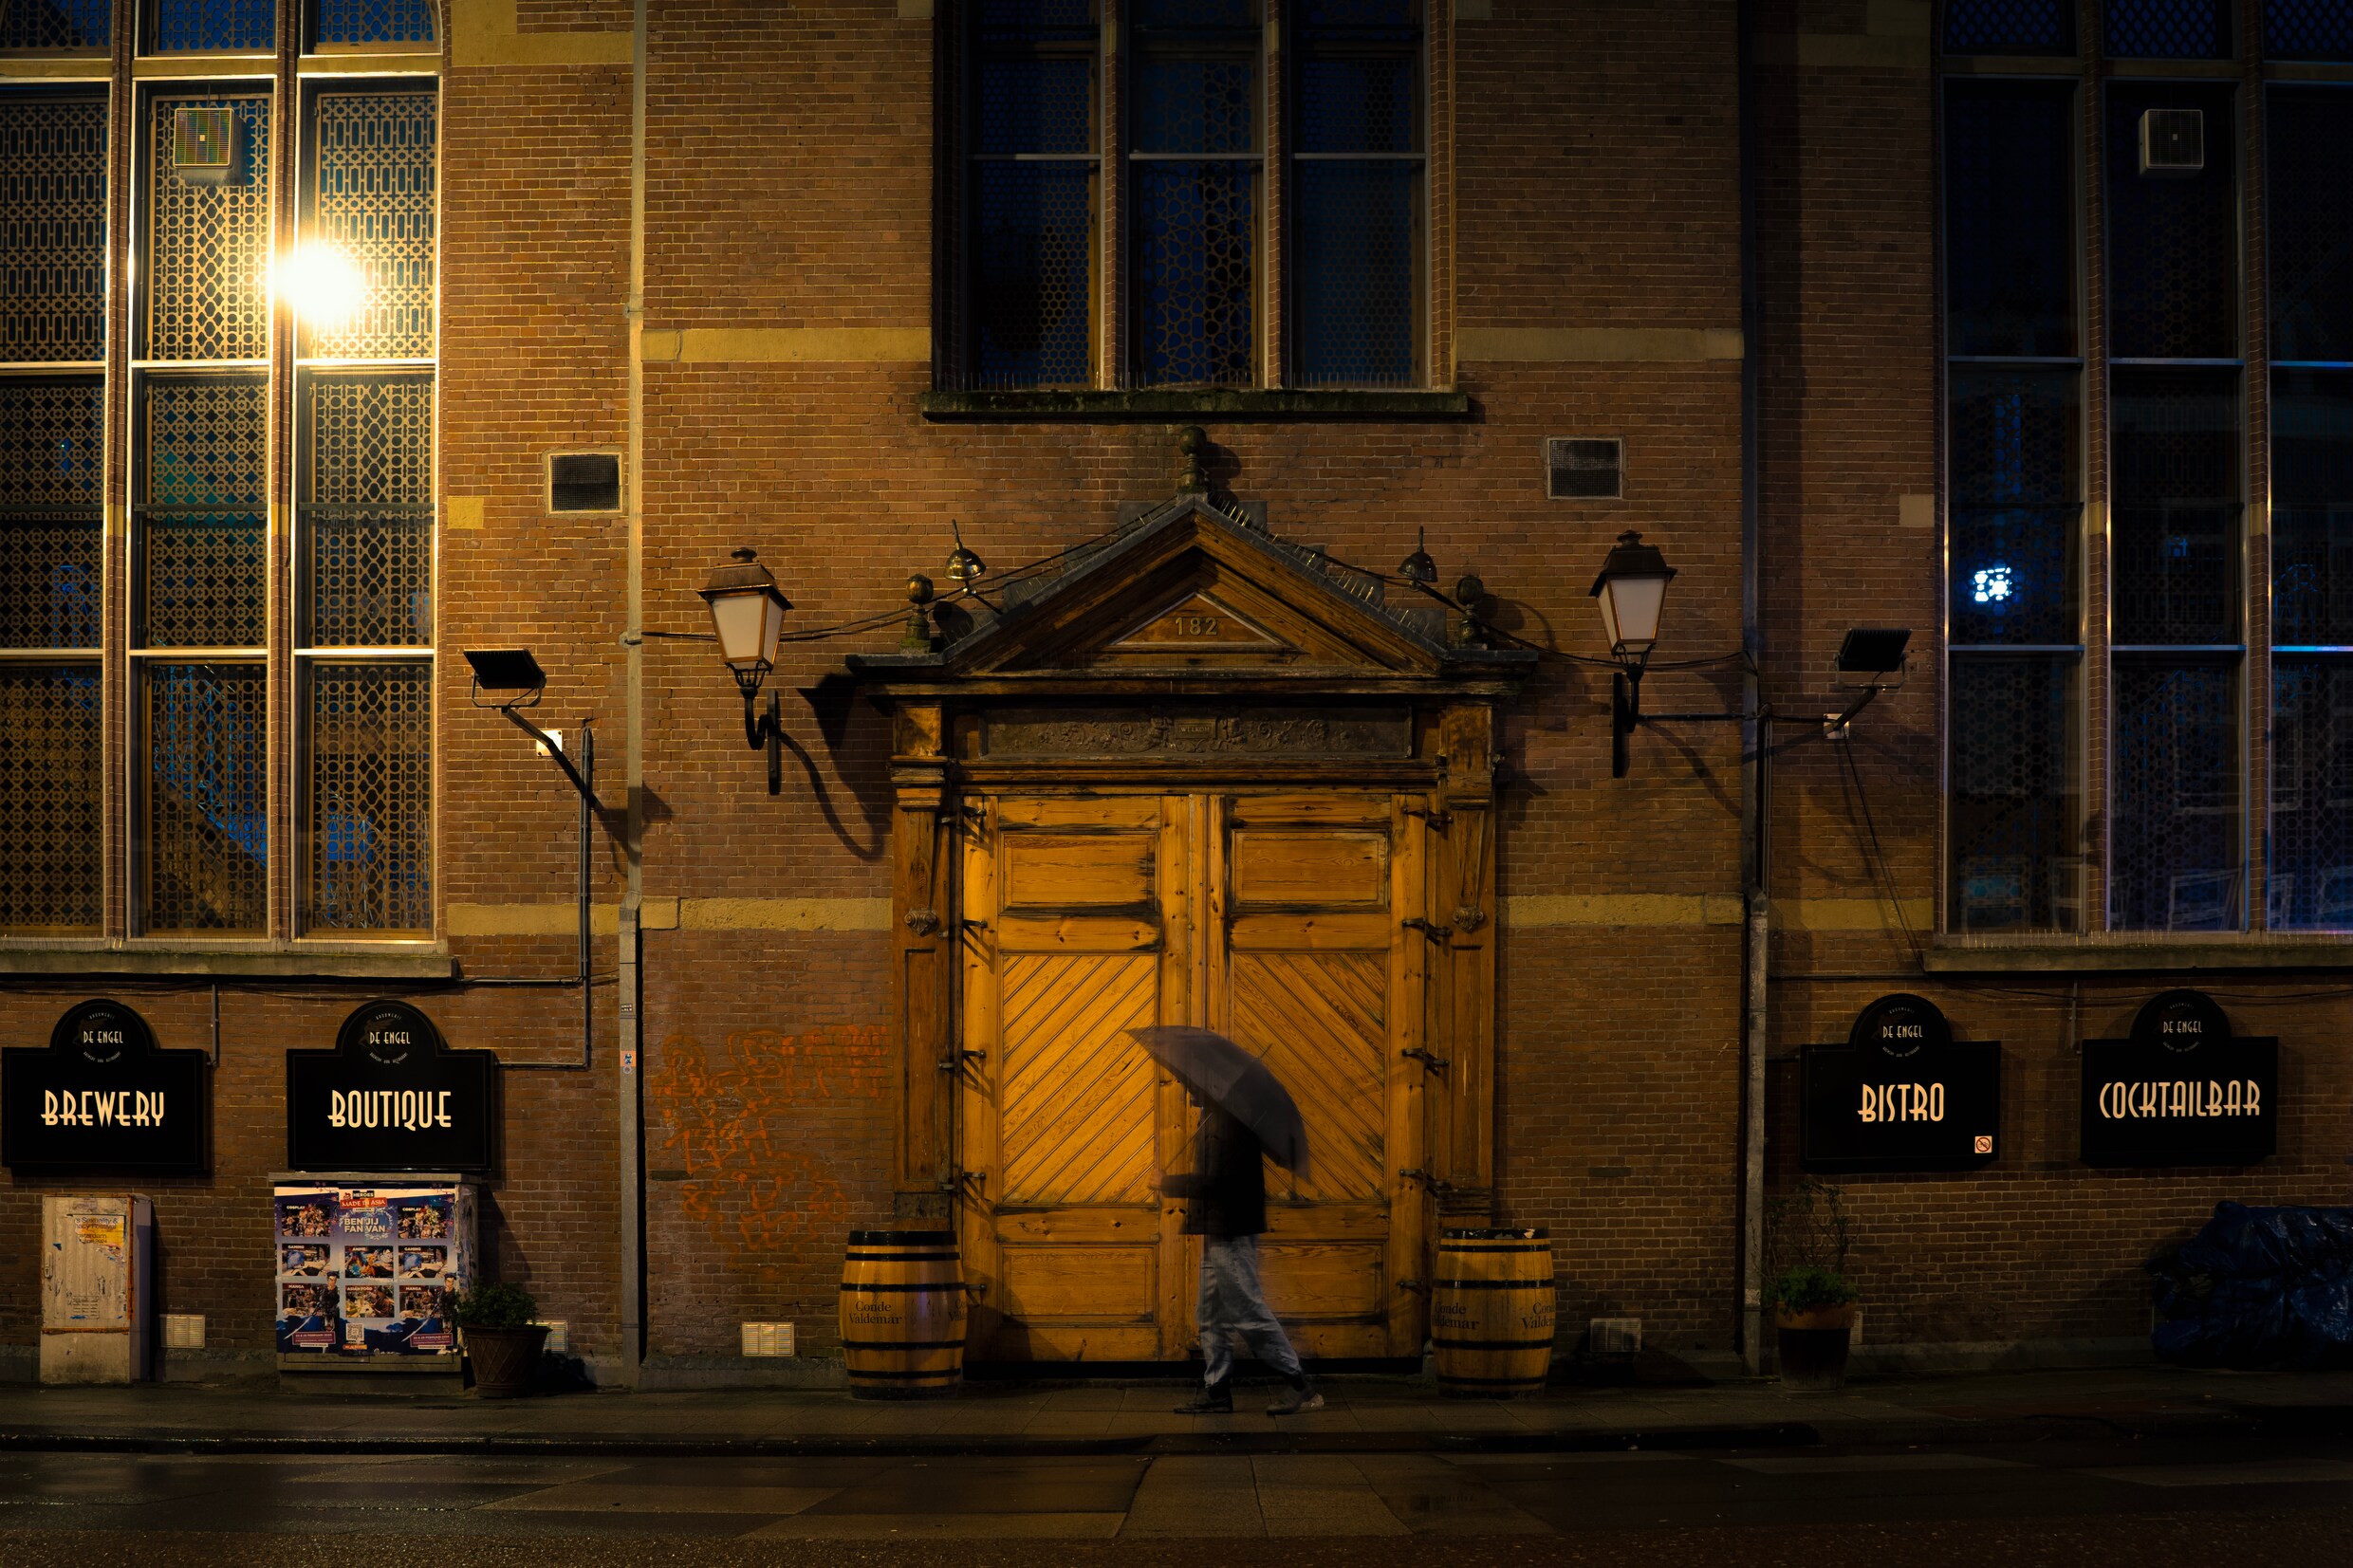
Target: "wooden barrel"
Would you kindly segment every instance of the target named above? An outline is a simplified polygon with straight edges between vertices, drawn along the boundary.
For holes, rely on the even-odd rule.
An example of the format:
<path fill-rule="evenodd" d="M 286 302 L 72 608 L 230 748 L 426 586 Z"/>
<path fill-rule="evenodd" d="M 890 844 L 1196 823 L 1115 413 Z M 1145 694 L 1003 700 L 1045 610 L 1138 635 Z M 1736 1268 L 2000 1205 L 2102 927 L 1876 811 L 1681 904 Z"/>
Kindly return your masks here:
<path fill-rule="evenodd" d="M 883 1399 L 933 1397 L 951 1393 L 960 1381 L 968 1312 L 954 1233 L 948 1230 L 853 1230 L 849 1236 L 840 1299 L 840 1328 L 850 1388 L 855 1397 Z"/>
<path fill-rule="evenodd" d="M 1510 1398 L 1542 1390 L 1549 1369 L 1556 1318 L 1552 1256 L 1547 1229 L 1443 1229 L 1438 1243 L 1432 1295 L 1433 1340 L 1437 1384 L 1442 1394 L 1454 1397 Z"/>

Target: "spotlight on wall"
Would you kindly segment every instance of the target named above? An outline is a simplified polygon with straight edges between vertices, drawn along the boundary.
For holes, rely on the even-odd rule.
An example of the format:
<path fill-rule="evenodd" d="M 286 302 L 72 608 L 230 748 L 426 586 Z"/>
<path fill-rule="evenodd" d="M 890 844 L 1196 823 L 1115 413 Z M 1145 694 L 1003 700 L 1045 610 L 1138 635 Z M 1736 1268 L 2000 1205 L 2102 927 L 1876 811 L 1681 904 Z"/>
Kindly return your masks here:
<path fill-rule="evenodd" d="M 750 749 L 768 748 L 769 794 L 781 794 L 781 711 L 777 694 L 771 691 L 766 713 L 757 712 L 753 702 L 766 676 L 773 668 L 784 615 L 791 607 L 768 568 L 757 563 L 755 550 L 746 547 L 732 552 L 734 564 L 719 567 L 698 592 L 706 601 L 722 657 L 733 676 L 743 699 L 745 730 Z"/>

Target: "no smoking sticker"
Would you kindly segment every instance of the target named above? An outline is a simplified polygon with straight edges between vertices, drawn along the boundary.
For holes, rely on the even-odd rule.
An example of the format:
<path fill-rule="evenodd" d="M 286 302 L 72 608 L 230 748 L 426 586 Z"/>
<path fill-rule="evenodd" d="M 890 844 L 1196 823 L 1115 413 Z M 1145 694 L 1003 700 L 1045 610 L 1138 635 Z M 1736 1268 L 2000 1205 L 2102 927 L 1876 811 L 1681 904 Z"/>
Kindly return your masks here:
<path fill-rule="evenodd" d="M 1975 1136 L 1973 1142 L 1973 1153 L 1980 1155 L 1991 1155 L 1993 1152 L 1993 1136 L 1981 1134 Z"/>

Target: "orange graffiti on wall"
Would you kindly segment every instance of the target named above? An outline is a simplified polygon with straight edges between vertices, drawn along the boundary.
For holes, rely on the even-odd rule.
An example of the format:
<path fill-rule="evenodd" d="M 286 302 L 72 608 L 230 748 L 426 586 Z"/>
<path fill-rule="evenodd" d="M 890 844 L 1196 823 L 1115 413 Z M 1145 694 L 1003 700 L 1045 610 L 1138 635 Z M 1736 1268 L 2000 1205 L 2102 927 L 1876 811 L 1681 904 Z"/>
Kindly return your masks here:
<path fill-rule="evenodd" d="M 838 1175 L 839 1145 L 813 1151 L 795 1146 L 795 1128 L 806 1131 L 812 1116 L 872 1114 L 884 1090 L 887 1046 L 880 1025 L 833 1025 L 796 1035 L 762 1030 L 731 1033 L 716 1053 L 683 1033 L 664 1040 L 659 1064 L 649 1079 L 653 1123 L 667 1128 L 664 1146 L 685 1170 L 677 1190 L 680 1212 L 708 1226 L 715 1242 L 752 1267 L 777 1267 L 791 1262 L 789 1250 L 813 1232 L 836 1233 L 850 1222 L 851 1203 Z"/>

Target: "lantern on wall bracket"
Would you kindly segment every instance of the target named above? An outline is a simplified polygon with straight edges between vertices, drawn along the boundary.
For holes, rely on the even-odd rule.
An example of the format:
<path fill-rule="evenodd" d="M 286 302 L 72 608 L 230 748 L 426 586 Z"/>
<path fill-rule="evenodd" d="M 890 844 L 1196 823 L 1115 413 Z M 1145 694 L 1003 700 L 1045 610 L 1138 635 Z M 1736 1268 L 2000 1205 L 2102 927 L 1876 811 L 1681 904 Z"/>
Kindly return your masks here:
<path fill-rule="evenodd" d="M 756 562 L 756 551 L 746 546 L 732 552 L 733 564 L 719 567 L 698 592 L 707 604 L 722 658 L 733 675 L 743 699 L 745 731 L 749 747 L 768 751 L 768 788 L 769 795 L 781 794 L 781 711 L 776 692 L 770 692 L 766 712 L 758 711 L 754 703 L 764 680 L 773 668 L 785 613 L 791 608 L 769 570 Z"/>
<path fill-rule="evenodd" d="M 1589 593 L 1599 603 L 1611 654 L 1621 668 L 1613 677 L 1613 777 L 1625 777 L 1629 764 L 1628 740 L 1640 721 L 1640 684 L 1658 636 L 1666 587 L 1677 574 L 1656 546 L 1643 544 L 1639 531 L 1627 530 L 1611 550 Z"/>

